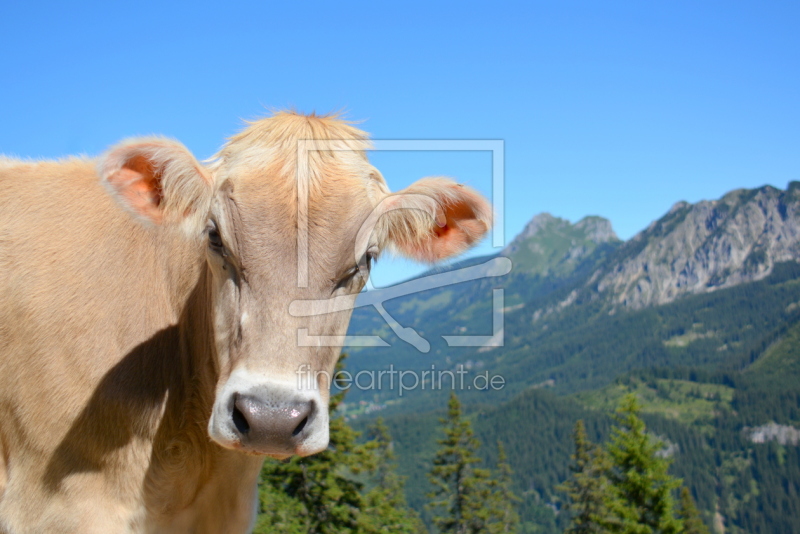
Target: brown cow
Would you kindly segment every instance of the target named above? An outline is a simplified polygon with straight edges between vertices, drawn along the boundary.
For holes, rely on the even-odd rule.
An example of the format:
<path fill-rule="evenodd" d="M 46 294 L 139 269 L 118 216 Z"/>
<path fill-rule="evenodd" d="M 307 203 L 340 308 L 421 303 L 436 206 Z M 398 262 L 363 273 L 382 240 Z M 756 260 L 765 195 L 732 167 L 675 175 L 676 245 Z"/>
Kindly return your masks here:
<path fill-rule="evenodd" d="M 381 175 L 366 159 L 366 134 L 337 118 L 280 113 L 252 123 L 228 142 L 209 166 L 202 166 L 181 144 L 158 138 L 130 140 L 115 147 L 97 161 L 22 162 L 0 158 L 0 533 L 52 532 L 244 532 L 253 527 L 257 478 L 264 457 L 316 454 L 328 445 L 328 382 L 303 390 L 295 374 L 300 367 L 331 373 L 341 347 L 298 346 L 298 330 L 319 336 L 344 336 L 351 313 L 337 305 L 310 317 L 294 317 L 287 311 L 292 300 L 354 299 L 367 278 L 370 261 L 387 248 L 429 262 L 462 251 L 485 234 L 490 220 L 488 203 L 473 191 L 443 178 L 423 179 L 398 194 L 390 193 Z M 313 149 L 298 166 L 298 146 L 306 139 L 328 142 Z M 308 248 L 305 283 L 298 283 L 298 275 L 300 246 Z M 297 228 L 308 229 L 299 240 Z"/>

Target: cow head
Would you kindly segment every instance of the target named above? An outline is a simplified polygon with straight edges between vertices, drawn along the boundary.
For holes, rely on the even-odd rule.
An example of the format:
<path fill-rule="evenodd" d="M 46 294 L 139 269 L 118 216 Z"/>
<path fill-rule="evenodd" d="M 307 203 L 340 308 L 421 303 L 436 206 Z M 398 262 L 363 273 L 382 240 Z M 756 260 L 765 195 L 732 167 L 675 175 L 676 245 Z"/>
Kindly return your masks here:
<path fill-rule="evenodd" d="M 427 263 L 459 253 L 480 239 L 488 230 L 491 212 L 486 201 L 474 191 L 444 178 L 426 178 L 397 193 L 390 193 L 381 174 L 369 163 L 365 151 L 370 147 L 365 134 L 337 117 L 305 116 L 293 113 L 280 113 L 253 123 L 229 141 L 206 168 L 180 144 L 162 139 L 135 140 L 113 148 L 100 163 L 101 178 L 126 208 L 147 223 L 178 227 L 206 258 L 218 382 L 207 432 L 220 446 L 277 457 L 312 454 L 325 449 L 328 442 L 328 407 L 330 380 L 350 318 L 351 304 L 364 286 L 373 262 L 388 249 Z M 291 302 L 299 300 L 318 302 L 318 314 L 295 318 L 289 311 Z M 307 342 L 326 338 L 333 343 Z"/>

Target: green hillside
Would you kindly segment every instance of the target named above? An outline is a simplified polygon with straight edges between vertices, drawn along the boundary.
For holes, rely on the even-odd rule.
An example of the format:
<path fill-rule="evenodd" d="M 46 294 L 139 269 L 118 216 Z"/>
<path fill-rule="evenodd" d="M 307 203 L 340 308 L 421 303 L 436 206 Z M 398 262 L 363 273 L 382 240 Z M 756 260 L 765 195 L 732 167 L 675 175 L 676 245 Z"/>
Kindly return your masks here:
<path fill-rule="evenodd" d="M 673 474 L 684 479 L 694 492 L 707 524 L 713 524 L 715 511 L 726 521 L 727 531 L 737 534 L 752 533 L 800 532 L 795 520 L 800 512 L 800 447 L 771 442 L 759 444 L 750 442 L 744 432 L 748 428 L 771 421 L 797 425 L 800 412 L 800 394 L 753 390 L 747 370 L 731 374 L 707 375 L 693 371 L 660 370 L 626 375 L 603 389 L 565 397 L 540 389 L 531 389 L 498 406 L 473 405 L 470 414 L 478 437 L 484 443 L 483 456 L 487 466 L 495 462 L 493 445 L 498 439 L 504 443 L 515 472 L 516 491 L 524 500 L 520 510 L 524 521 L 538 525 L 538 532 L 557 533 L 566 526 L 567 517 L 559 512 L 565 498 L 555 487 L 568 477 L 569 457 L 572 451 L 571 432 L 578 419 L 585 420 L 591 439 L 598 442 L 606 439 L 614 404 L 623 392 L 634 391 L 643 402 L 643 412 L 649 428 L 669 445 L 674 459 Z M 400 470 L 408 479 L 407 490 L 410 504 L 423 512 L 429 487 L 426 477 L 439 435 L 437 421 L 443 410 L 434 410 L 423 413 L 395 415 L 387 419 L 400 460 Z M 800 380 L 799 374 L 787 379 Z"/>
<path fill-rule="evenodd" d="M 797 390 L 799 386 L 795 378 L 800 376 L 800 324 L 792 324 L 784 335 L 768 347 L 764 352 L 745 372 L 746 377 L 753 383 L 766 389 L 777 390 Z M 798 308 L 798 304 L 793 302 L 786 307 L 787 313 L 792 313 Z"/>
<path fill-rule="evenodd" d="M 563 277 L 571 274 L 584 258 L 591 256 L 598 247 L 607 244 L 615 246 L 621 242 L 613 232 L 609 222 L 605 219 L 595 216 L 586 217 L 574 225 L 563 219 L 546 214 L 540 214 L 535 217 L 522 233 L 502 253 L 509 257 L 516 267 L 516 272 L 551 277 Z"/>
<path fill-rule="evenodd" d="M 580 393 L 575 396 L 576 400 L 587 409 L 599 411 L 603 413 L 612 413 L 626 393 L 634 393 L 640 399 L 643 413 L 656 415 L 688 425 L 700 426 L 709 431 L 713 430 L 713 420 L 719 414 L 729 410 L 735 392 L 734 388 L 726 385 L 701 383 L 687 380 L 655 378 L 644 380 L 636 376 L 629 376 L 603 388 Z"/>

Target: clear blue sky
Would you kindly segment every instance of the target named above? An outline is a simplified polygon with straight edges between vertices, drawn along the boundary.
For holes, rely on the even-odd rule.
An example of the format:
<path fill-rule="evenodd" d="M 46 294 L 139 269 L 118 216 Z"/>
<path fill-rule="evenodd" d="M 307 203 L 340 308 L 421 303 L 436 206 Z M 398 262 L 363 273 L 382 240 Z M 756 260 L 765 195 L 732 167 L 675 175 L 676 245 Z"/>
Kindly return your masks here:
<path fill-rule="evenodd" d="M 258 117 L 268 108 L 294 107 L 304 111 L 345 110 L 377 139 L 504 139 L 506 150 L 506 239 L 511 239 L 536 212 L 547 211 L 574 221 L 590 213 L 608 217 L 621 237 L 628 238 L 665 212 L 675 201 L 717 198 L 730 189 L 771 184 L 782 188 L 800 177 L 800 6 L 797 2 L 554 2 L 484 3 L 382 2 L 162 3 L 4 3 L 0 11 L 0 154 L 50 158 L 76 153 L 97 154 L 125 136 L 158 133 L 179 139 L 203 159 L 240 127 L 240 119 Z M 490 161 L 488 153 L 382 153 L 373 158 L 395 190 L 426 174 L 451 174 L 489 193 Z M 379 285 L 410 275 L 416 267 L 403 263 L 380 262 L 375 276 Z"/>

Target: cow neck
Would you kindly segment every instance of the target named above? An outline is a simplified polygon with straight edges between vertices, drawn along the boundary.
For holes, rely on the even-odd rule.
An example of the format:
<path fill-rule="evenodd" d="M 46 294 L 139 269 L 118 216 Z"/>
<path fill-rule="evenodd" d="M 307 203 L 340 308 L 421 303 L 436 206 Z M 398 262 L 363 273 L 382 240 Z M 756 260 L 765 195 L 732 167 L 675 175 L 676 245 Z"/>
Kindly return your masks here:
<path fill-rule="evenodd" d="M 211 297 L 211 274 L 207 265 L 204 261 L 194 276 L 196 280 L 184 303 L 177 326 L 179 354 L 176 359 L 181 365 L 175 366 L 163 415 L 154 440 L 152 458 L 146 481 L 147 507 L 158 515 L 169 515 L 190 505 L 211 475 L 222 449 L 208 439 L 207 426 L 213 403 L 218 373 L 215 367 Z"/>

